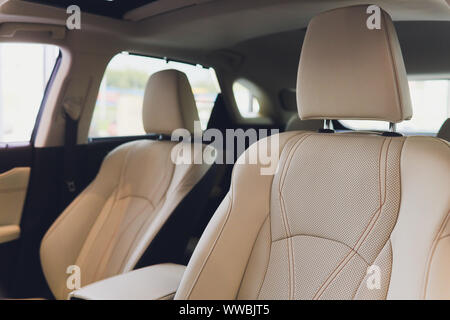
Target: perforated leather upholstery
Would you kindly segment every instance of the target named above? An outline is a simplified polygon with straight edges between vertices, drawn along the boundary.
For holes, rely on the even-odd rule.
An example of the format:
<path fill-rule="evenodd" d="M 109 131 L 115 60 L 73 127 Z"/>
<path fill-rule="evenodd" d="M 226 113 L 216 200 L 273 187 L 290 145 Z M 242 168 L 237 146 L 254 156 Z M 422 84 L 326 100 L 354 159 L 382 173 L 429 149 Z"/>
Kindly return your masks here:
<path fill-rule="evenodd" d="M 261 175 L 261 169 L 266 164 L 235 164 L 231 188 L 204 233 L 187 268 L 175 299 L 450 299 L 450 192 L 448 186 L 450 179 L 450 149 L 448 143 L 432 137 L 401 137 L 364 133 L 333 133 L 287 132 L 266 138 L 251 146 L 241 157 L 245 159 L 257 158 L 258 150 L 266 150 L 266 145 L 278 146 L 280 157 L 275 175 Z M 328 86 L 313 87 L 323 83 L 317 79 L 327 72 L 313 56 L 306 58 L 311 65 L 305 69 L 304 52 L 318 47 L 316 43 L 334 37 L 340 40 L 345 29 L 352 35 L 355 31 L 344 26 L 357 26 L 354 20 L 365 18 L 366 5 L 329 11 L 313 19 L 314 26 L 308 29 L 299 70 L 300 85 L 297 90 L 300 116 L 308 114 L 307 118 L 352 117 L 358 119 L 376 118 L 391 121 L 398 121 L 410 116 L 407 107 L 399 110 L 398 93 L 392 94 L 392 85 L 373 87 L 374 93 L 390 99 L 372 101 L 361 109 L 345 101 L 365 101 L 357 85 L 332 104 L 323 103 L 335 94 Z M 356 36 L 352 45 L 359 64 L 363 67 L 378 53 L 364 51 L 367 45 L 384 56 L 385 45 L 372 45 Z M 394 29 L 388 15 L 383 11 L 383 32 L 392 33 Z M 342 83 L 339 88 L 354 84 L 349 78 L 354 71 L 343 69 Z M 305 86 L 301 83 L 317 71 L 313 84 Z M 326 98 L 319 97 L 314 103 L 309 92 L 311 88 Z M 380 286 L 371 286 L 375 267 Z M 348 63 L 344 55 L 336 58 Z M 391 69 L 400 61 L 391 61 Z M 319 39 L 316 33 L 317 27 L 321 30 Z M 404 73 L 397 78 L 407 80 Z M 396 39 L 391 33 L 388 39 Z M 362 19 L 361 28 L 366 26 Z"/>

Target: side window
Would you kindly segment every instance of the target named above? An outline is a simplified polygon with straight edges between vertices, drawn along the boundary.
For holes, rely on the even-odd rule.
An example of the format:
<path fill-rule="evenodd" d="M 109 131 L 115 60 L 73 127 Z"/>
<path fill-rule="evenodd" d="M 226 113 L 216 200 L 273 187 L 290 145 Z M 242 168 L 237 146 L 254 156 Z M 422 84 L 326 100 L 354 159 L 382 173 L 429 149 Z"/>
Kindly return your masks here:
<path fill-rule="evenodd" d="M 202 129 L 206 128 L 217 94 L 220 92 L 214 70 L 203 67 L 156 58 L 134 55 L 126 53 L 120 53 L 113 58 L 108 65 L 102 81 L 91 124 L 89 134 L 90 138 L 101 137 L 128 136 L 145 134 L 142 122 L 142 108 L 144 92 L 147 81 L 153 73 L 167 69 L 178 69 L 186 74 L 192 87 L 198 110 Z"/>
<path fill-rule="evenodd" d="M 435 135 L 439 130 L 444 121 L 450 116 L 450 80 L 423 80 L 419 81 L 409 81 L 409 84 L 413 109 L 413 115 L 412 119 L 408 121 L 404 121 L 398 125 L 398 130 L 401 132 L 413 134 L 430 134 Z"/>
<path fill-rule="evenodd" d="M 444 121 L 450 116 L 450 80 L 443 79 L 441 80 L 421 80 L 409 81 L 409 85 L 413 110 L 413 116 L 411 120 L 401 122 L 397 126 L 397 131 L 406 134 L 435 135 Z M 375 121 L 340 120 L 346 127 L 359 130 L 387 130 L 389 125 L 385 122 Z"/>
<path fill-rule="evenodd" d="M 53 45 L 14 43 L 2 43 L 0 46 L 0 143 L 19 142 L 29 141 L 35 124 L 36 119 L 46 86 L 51 74 L 59 54 L 59 48 Z"/>
<path fill-rule="evenodd" d="M 247 118 L 253 118 L 261 116 L 259 112 L 260 110 L 260 105 L 258 100 L 253 94 L 249 88 L 239 81 L 235 81 L 232 88 L 234 97 L 239 111 L 242 117 Z"/>

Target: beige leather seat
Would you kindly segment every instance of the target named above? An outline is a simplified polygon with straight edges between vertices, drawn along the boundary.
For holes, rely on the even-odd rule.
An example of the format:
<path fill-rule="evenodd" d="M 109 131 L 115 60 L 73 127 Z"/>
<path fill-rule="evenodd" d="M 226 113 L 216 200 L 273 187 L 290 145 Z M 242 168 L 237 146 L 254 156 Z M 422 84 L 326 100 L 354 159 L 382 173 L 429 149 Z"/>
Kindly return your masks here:
<path fill-rule="evenodd" d="M 447 143 L 432 137 L 403 137 L 390 134 L 288 132 L 259 141 L 249 148 L 242 157 L 252 158 L 261 146 L 279 141 L 280 158 L 277 171 L 273 176 L 260 174 L 261 164 L 237 164 L 234 169 L 231 189 L 205 231 L 192 257 L 176 294 L 176 299 L 417 299 L 450 298 L 450 190 L 450 149 Z M 366 6 L 353 6 L 323 13 L 312 19 L 307 30 L 300 61 L 297 86 L 299 114 L 302 119 L 373 119 L 396 123 L 412 117 L 406 74 L 395 30 L 389 15 L 382 11 L 380 30 L 366 28 Z"/>
<path fill-rule="evenodd" d="M 450 118 L 447 118 L 447 119 L 442 125 L 438 133 L 437 132 L 437 137 L 443 139 L 447 141 L 450 141 Z"/>
<path fill-rule="evenodd" d="M 140 140 L 122 145 L 114 150 L 106 157 L 96 178 L 70 205 L 54 223 L 43 238 L 40 252 L 42 267 L 49 286 L 57 299 L 66 299 L 70 290 L 66 286 L 66 270 L 70 264 L 80 266 L 82 286 L 132 269 L 157 233 L 179 203 L 210 167 L 206 164 L 183 164 L 175 165 L 171 160 L 172 152 L 176 157 L 184 156 L 178 152 L 183 148 L 177 142 L 148 140 Z M 153 74 L 148 82 L 143 104 L 143 119 L 146 132 L 170 135 L 176 128 L 184 128 L 194 133 L 194 121 L 199 119 L 192 91 L 185 74 L 175 70 L 167 70 Z M 193 152 L 201 153 L 205 147 L 196 148 L 192 146 Z"/>
<path fill-rule="evenodd" d="M 286 125 L 285 131 L 317 131 L 322 128 L 323 128 L 324 121 L 322 120 L 303 120 L 299 118 L 298 114 L 296 114 L 291 117 Z"/>

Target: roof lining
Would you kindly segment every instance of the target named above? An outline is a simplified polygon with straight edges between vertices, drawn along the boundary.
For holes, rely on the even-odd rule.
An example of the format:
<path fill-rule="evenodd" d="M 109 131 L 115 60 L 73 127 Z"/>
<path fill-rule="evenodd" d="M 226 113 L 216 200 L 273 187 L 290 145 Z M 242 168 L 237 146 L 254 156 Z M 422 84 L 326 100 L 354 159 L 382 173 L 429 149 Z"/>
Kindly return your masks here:
<path fill-rule="evenodd" d="M 81 11 L 89 13 L 108 17 L 118 19 L 123 19 L 124 15 L 128 12 L 132 10 L 158 1 L 159 0 L 116 0 L 112 1 L 100 0 L 21 0 L 24 1 L 39 4 L 51 6 L 59 8 L 66 8 L 72 5 L 76 5 L 80 7 Z"/>
<path fill-rule="evenodd" d="M 199 5 L 203 3 L 214 1 L 215 0 L 166 0 L 162 1 L 154 1 L 126 12 L 123 18 L 126 20 L 136 21 L 140 21 L 147 18 L 180 10 L 190 7 Z"/>

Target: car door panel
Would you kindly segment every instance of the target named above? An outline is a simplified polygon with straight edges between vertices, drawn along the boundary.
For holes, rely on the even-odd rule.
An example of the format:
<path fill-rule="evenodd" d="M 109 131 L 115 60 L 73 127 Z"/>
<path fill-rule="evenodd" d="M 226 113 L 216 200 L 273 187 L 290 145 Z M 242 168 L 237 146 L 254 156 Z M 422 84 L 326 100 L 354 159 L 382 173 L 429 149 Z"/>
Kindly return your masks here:
<path fill-rule="evenodd" d="M 20 144 L 9 143 L 0 146 L 0 244 L 17 239 L 20 235 L 20 224 L 31 172 L 31 160 L 32 148 L 29 143 L 18 143 Z"/>
<path fill-rule="evenodd" d="M 21 228 L 23 209 L 25 205 L 27 192 L 31 175 L 32 159 L 32 145 L 28 143 L 7 143 L 0 144 L 0 258 L 0 296 L 4 296 L 8 297 L 10 292 L 9 288 L 14 280 L 14 271 L 17 266 L 16 262 L 19 254 Z"/>
<path fill-rule="evenodd" d="M 30 174 L 30 167 L 17 167 L 1 174 L 0 175 L 0 243 L 8 242 L 19 238 L 20 234 L 20 222 L 28 185 Z"/>

